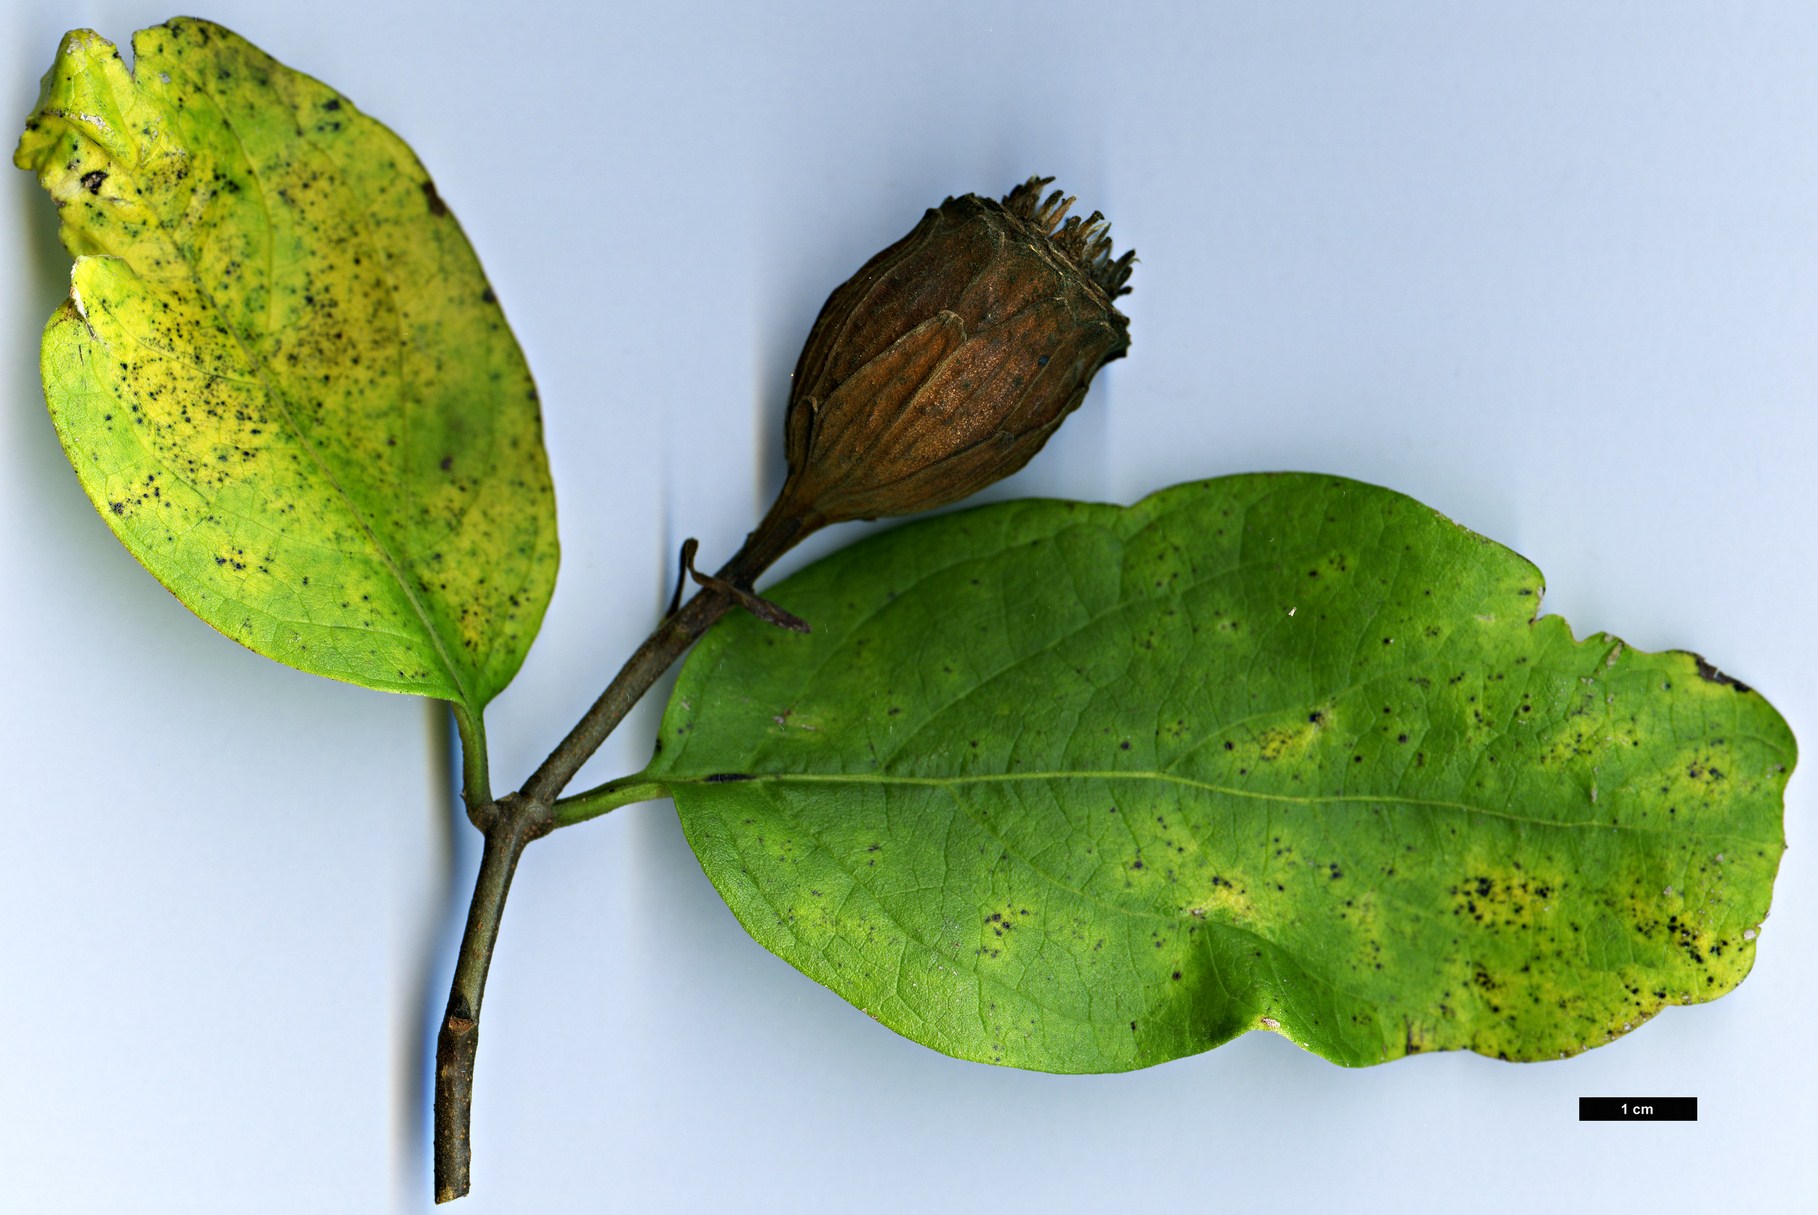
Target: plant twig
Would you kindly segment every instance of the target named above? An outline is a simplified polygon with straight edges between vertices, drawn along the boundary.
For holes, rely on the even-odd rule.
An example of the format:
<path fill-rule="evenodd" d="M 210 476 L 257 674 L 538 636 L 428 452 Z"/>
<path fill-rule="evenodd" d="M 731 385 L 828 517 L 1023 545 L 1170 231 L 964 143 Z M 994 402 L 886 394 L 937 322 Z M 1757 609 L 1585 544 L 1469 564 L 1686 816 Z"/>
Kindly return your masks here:
<path fill-rule="evenodd" d="M 484 808 L 485 844 L 446 1010 L 437 1041 L 434 1116 L 434 1161 L 436 1202 L 446 1202 L 467 1194 L 470 1183 L 470 1152 L 469 1137 L 473 1079 L 484 985 L 497 939 L 502 911 L 517 864 L 527 843 L 553 828 L 549 808 L 511 795 Z"/>
<path fill-rule="evenodd" d="M 801 524 L 772 515 L 751 534 L 738 552 L 711 580 L 727 585 L 724 589 L 708 585 L 667 617 L 631 657 L 582 718 L 524 785 L 521 794 L 529 800 L 552 803 L 628 712 L 666 670 L 697 640 L 738 602 L 731 590 L 749 591 L 756 578 L 805 534 Z"/>
<path fill-rule="evenodd" d="M 637 798 L 623 781 L 578 796 L 558 811 L 555 800 L 615 727 L 667 669 L 722 616 L 749 597 L 753 581 L 806 532 L 799 523 L 771 515 L 751 534 L 737 554 L 684 605 L 670 612 L 627 662 L 582 718 L 517 793 L 491 801 L 482 729 L 462 709 L 455 710 L 463 744 L 465 793 L 470 818 L 485 835 L 484 848 L 445 1016 L 437 1040 L 433 1152 L 436 1202 L 449 1202 L 469 1192 L 471 1163 L 470 1122 L 481 1003 L 510 881 L 526 845 L 557 827 L 588 819 L 631 800 L 643 800 L 654 786 L 639 784 Z"/>

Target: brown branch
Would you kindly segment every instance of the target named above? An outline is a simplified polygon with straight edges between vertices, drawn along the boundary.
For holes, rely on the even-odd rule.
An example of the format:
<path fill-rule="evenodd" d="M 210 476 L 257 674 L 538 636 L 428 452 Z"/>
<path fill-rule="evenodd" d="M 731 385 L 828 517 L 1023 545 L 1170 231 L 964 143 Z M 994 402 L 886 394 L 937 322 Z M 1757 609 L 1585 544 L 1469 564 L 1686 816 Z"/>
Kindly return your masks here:
<path fill-rule="evenodd" d="M 516 794 L 469 807 L 469 815 L 485 836 L 484 850 L 437 1048 L 433 1152 L 436 1202 L 449 1202 L 469 1192 L 471 1160 L 470 1121 L 481 1002 L 510 881 L 525 847 L 558 825 L 552 806 L 573 777 L 660 676 L 721 617 L 750 597 L 753 581 L 809 530 L 795 521 L 778 521 L 773 515 L 750 535 L 739 552 L 684 605 L 670 613 L 631 657 L 583 717 Z M 484 758 L 467 758 L 469 797 L 484 780 Z M 463 721 L 463 744 L 472 732 Z"/>
<path fill-rule="evenodd" d="M 748 538 L 737 554 L 710 580 L 710 584 L 667 617 L 631 657 L 583 717 L 523 786 L 524 798 L 551 804 L 639 699 L 683 653 L 738 602 L 734 591 L 749 593 L 756 579 L 809 530 L 793 519 L 780 519 L 773 513 Z M 725 588 L 713 587 L 712 582 L 727 584 Z"/>
<path fill-rule="evenodd" d="M 501 914 L 519 858 L 529 842 L 552 829 L 553 821 L 549 808 L 511 795 L 484 808 L 481 826 L 485 834 L 484 848 L 444 1019 L 437 1038 L 434 1114 L 434 1173 L 436 1202 L 447 1202 L 467 1194 L 470 1183 L 470 1116 L 480 1014 L 486 978 L 498 936 Z"/>

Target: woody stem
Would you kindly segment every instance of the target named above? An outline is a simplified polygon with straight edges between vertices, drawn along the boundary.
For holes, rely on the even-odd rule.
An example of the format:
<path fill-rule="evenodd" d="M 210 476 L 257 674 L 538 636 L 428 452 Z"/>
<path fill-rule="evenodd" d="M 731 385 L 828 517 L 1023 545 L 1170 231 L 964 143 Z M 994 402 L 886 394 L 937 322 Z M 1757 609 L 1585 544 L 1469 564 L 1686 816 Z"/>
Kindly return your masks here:
<path fill-rule="evenodd" d="M 435 1201 L 449 1202 L 469 1192 L 471 1167 L 470 1119 L 480 1014 L 484 989 L 512 876 L 526 845 L 560 825 L 552 808 L 563 789 L 657 679 L 704 633 L 748 594 L 753 581 L 806 532 L 798 522 L 779 519 L 774 510 L 706 587 L 665 618 L 632 655 L 582 718 L 517 793 L 493 801 L 486 789 L 484 755 L 465 757 L 469 815 L 484 836 L 484 848 L 437 1047 L 433 1148 Z M 458 712 L 464 750 L 485 749 L 476 727 Z"/>

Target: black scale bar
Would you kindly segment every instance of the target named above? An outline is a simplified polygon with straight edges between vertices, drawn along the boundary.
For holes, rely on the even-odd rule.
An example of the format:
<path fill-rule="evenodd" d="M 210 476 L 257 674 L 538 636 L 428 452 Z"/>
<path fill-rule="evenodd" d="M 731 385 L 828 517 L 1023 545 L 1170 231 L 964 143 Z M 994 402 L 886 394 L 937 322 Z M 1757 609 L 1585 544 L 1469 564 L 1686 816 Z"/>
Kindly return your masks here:
<path fill-rule="evenodd" d="M 1698 1121 L 1698 1097 L 1579 1097 L 1579 1121 Z"/>

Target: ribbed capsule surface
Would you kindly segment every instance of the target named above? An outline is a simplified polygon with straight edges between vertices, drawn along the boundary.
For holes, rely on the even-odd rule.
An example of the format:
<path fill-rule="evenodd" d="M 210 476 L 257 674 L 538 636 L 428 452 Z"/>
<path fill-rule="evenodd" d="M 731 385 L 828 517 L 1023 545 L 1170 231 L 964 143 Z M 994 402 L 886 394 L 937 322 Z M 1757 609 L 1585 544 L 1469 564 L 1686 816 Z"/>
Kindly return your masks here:
<path fill-rule="evenodd" d="M 950 198 L 832 294 L 812 329 L 796 369 L 787 415 L 788 480 L 770 516 L 790 518 L 805 532 L 830 522 L 914 513 L 958 500 L 1022 468 L 1083 398 L 1096 371 L 1129 348 L 1128 319 L 1113 306 L 1130 274 L 1133 253 L 1114 259 L 1103 216 L 1066 217 L 1073 200 L 1056 191 L 1042 197 L 1051 179 L 1031 178 L 1000 201 L 970 195 Z"/>

